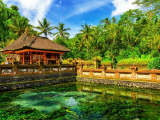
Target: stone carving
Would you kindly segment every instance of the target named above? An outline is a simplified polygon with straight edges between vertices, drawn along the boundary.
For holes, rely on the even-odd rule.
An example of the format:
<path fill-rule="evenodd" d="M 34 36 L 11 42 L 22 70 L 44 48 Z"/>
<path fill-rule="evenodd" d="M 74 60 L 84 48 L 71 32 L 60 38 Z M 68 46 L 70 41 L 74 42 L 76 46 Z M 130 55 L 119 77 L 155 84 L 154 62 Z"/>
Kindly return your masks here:
<path fill-rule="evenodd" d="M 12 69 L 2 69 L 2 74 L 12 73 Z"/>
<path fill-rule="evenodd" d="M 58 71 L 58 68 L 53 68 L 53 71 Z"/>

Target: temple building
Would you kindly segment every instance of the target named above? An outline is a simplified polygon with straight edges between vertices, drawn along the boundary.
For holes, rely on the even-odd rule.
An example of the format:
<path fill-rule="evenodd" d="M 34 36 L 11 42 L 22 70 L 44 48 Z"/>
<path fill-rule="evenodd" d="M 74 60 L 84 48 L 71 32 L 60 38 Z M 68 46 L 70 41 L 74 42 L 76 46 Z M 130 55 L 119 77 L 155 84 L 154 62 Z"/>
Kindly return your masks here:
<path fill-rule="evenodd" d="M 35 36 L 31 36 L 29 33 L 27 27 L 25 33 L 16 40 L 9 45 L 2 49 L 1 50 L 2 53 L 4 54 L 8 54 L 8 58 L 7 56 L 6 61 L 8 60 L 10 64 L 11 63 L 16 60 L 17 61 L 21 64 L 35 64 L 40 61 L 43 61 L 45 65 L 46 64 L 55 64 L 59 62 L 62 62 L 62 56 L 65 52 L 69 52 L 70 50 L 67 48 L 59 44 L 52 41 L 45 37 Z"/>

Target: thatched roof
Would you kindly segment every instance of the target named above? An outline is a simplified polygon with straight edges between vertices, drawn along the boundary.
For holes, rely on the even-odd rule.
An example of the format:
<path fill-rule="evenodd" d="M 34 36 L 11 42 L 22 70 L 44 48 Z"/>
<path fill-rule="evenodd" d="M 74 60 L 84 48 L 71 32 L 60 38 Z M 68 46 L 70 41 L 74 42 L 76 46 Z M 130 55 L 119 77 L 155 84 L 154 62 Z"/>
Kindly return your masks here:
<path fill-rule="evenodd" d="M 44 50 L 57 51 L 61 51 L 66 52 L 70 51 L 69 49 L 57 43 L 52 41 L 47 38 L 38 36 L 32 36 L 28 33 L 25 33 L 16 40 L 12 43 L 1 50 L 2 52 L 5 51 L 14 51 L 25 48 L 35 49 Z"/>

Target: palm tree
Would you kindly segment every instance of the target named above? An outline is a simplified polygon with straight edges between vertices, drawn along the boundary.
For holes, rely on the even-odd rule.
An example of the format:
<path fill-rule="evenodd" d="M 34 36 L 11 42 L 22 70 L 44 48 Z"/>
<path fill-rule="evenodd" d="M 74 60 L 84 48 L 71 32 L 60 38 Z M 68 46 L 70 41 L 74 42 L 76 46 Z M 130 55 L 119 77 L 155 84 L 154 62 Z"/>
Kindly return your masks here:
<path fill-rule="evenodd" d="M 89 43 L 90 43 L 89 40 L 93 40 L 93 36 L 92 31 L 93 29 L 90 28 L 90 25 L 85 24 L 85 27 L 84 25 L 80 25 L 84 28 L 79 31 L 83 32 L 81 34 L 82 39 L 81 40 L 81 44 L 80 48 L 81 48 L 84 41 L 85 39 L 85 42 L 88 42 L 87 45 L 87 60 L 88 58 L 88 51 Z"/>
<path fill-rule="evenodd" d="M 39 25 L 40 26 L 34 27 L 39 30 L 40 30 L 39 35 L 43 34 L 44 32 L 46 38 L 47 36 L 48 33 L 52 38 L 51 34 L 54 34 L 51 32 L 49 32 L 55 28 L 52 26 L 50 26 L 51 22 L 48 22 L 46 18 L 43 18 L 42 22 L 41 23 L 38 19 Z"/>
<path fill-rule="evenodd" d="M 56 28 L 56 26 L 53 28 L 58 30 L 58 32 L 54 33 L 53 36 L 57 35 L 56 36 L 56 37 L 60 36 L 64 38 L 68 39 L 69 35 L 69 33 L 65 31 L 70 30 L 72 29 L 68 28 L 64 28 L 64 25 L 66 24 L 60 23 L 59 24 Z"/>
<path fill-rule="evenodd" d="M 10 37 L 12 37 L 13 35 L 19 37 L 25 32 L 25 28 L 28 27 L 32 26 L 28 24 L 29 20 L 23 17 L 22 18 L 14 19 L 10 25 L 9 23 L 8 27 L 11 28 L 9 29 L 15 33 Z"/>
<path fill-rule="evenodd" d="M 112 19 L 112 23 L 116 23 L 116 18 L 114 16 Z"/>

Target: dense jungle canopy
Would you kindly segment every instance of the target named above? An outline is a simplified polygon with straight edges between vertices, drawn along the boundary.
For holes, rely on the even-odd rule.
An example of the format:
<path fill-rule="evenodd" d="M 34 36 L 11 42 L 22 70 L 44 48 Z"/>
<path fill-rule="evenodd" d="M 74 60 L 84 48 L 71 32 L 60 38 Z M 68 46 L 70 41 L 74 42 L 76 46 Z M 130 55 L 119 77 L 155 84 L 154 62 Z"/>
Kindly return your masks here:
<path fill-rule="evenodd" d="M 54 41 L 70 49 L 72 51 L 65 54 L 63 58 L 65 59 L 70 58 L 74 58 L 72 59 L 78 58 L 91 60 L 95 57 L 99 56 L 100 59 L 105 60 L 111 60 L 115 64 L 120 60 L 128 58 L 141 58 L 142 56 L 159 57 L 160 49 L 160 0 L 137 0 L 133 3 L 138 5 L 142 8 L 127 11 L 121 15 L 118 21 L 114 16 L 112 19 L 106 18 L 100 21 L 97 26 L 91 26 L 86 24 L 81 26 L 82 28 L 79 33 L 75 35 L 75 37 L 68 39 L 69 35 L 68 31 L 71 28 L 65 28 L 65 24 L 60 22 L 58 26 L 50 26 L 51 22 L 47 21 L 45 17 L 42 21 L 38 21 L 40 26 L 34 26 L 30 25 L 27 16 L 21 16 L 19 12 L 18 13 L 19 8 L 13 4 L 9 9 L 5 3 L 1 0 L 0 1 L 0 38 L 1 48 L 6 46 L 15 40 L 24 33 L 26 27 L 28 26 L 32 35 L 41 35 L 43 32 L 47 38 L 47 34 L 52 36 Z M 54 33 L 50 31 L 57 28 L 58 32 Z M 2 62 L 4 58 L 1 58 Z M 36 31 L 36 29 L 40 31 Z"/>

